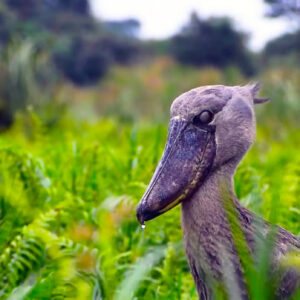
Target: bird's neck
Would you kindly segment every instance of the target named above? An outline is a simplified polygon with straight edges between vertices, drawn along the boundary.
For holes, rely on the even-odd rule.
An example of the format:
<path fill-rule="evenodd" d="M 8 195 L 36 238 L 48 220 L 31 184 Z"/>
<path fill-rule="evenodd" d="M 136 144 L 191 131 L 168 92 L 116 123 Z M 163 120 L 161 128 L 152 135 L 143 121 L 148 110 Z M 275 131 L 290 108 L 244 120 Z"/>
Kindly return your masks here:
<path fill-rule="evenodd" d="M 218 279 L 219 275 L 218 267 L 221 263 L 219 260 L 220 248 L 221 245 L 227 248 L 226 250 L 232 249 L 232 245 L 229 241 L 231 237 L 224 207 L 224 193 L 233 197 L 235 205 L 237 202 L 234 192 L 233 176 L 236 169 L 231 166 L 225 166 L 210 174 L 190 199 L 183 201 L 182 206 L 182 224 L 186 254 L 196 283 L 199 291 L 201 289 L 198 285 L 201 280 L 196 278 L 206 277 L 209 272 L 214 272 L 213 277 Z"/>
<path fill-rule="evenodd" d="M 231 195 L 235 200 L 233 177 L 235 170 L 235 168 L 229 165 L 225 165 L 211 173 L 191 197 L 182 203 L 182 213 L 183 229 L 187 228 L 190 229 L 196 224 L 198 225 L 212 223 L 217 224 L 223 220 L 224 210 L 224 194 Z"/>

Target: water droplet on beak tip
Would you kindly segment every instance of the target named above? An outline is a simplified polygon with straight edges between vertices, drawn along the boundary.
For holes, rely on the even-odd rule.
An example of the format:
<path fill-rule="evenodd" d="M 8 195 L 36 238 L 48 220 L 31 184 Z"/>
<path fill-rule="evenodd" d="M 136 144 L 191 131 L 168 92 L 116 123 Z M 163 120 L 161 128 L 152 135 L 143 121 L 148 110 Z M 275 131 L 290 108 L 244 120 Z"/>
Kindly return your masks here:
<path fill-rule="evenodd" d="M 146 226 L 144 222 L 141 226 L 142 229 L 145 229 L 145 225 Z"/>

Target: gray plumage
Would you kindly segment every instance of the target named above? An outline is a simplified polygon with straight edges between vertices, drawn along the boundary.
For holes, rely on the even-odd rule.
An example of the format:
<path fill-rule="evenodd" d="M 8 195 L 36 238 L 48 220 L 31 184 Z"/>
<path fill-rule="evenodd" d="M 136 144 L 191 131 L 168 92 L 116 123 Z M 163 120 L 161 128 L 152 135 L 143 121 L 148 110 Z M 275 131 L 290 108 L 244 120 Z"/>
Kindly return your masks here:
<path fill-rule="evenodd" d="M 185 249 L 191 271 L 195 281 L 200 299 L 213 299 L 213 284 L 217 282 L 224 285 L 227 280 L 233 280 L 238 290 L 241 299 L 249 299 L 243 275 L 243 271 L 232 234 L 224 200 L 224 195 L 229 195 L 240 226 L 245 237 L 249 251 L 255 256 L 257 243 L 266 239 L 270 231 L 271 225 L 242 206 L 235 196 L 233 178 L 236 168 L 255 140 L 256 131 L 254 105 L 268 101 L 257 97 L 259 85 L 255 84 L 241 87 L 213 86 L 200 87 L 183 94 L 175 99 L 171 107 L 171 118 L 168 139 L 163 156 L 155 172 L 147 190 L 138 207 L 137 216 L 141 224 L 161 214 L 182 202 L 182 224 Z M 292 251 L 299 251 L 300 247 L 299 239 L 289 232 L 277 226 L 276 238 L 272 255 L 271 273 L 278 269 L 285 254 Z M 290 296 L 298 286 L 299 280 L 299 272 L 292 267 L 284 271 L 279 279 L 278 298 L 284 299 Z M 233 270 L 234 278 L 226 278 L 224 271 L 225 266 Z"/>

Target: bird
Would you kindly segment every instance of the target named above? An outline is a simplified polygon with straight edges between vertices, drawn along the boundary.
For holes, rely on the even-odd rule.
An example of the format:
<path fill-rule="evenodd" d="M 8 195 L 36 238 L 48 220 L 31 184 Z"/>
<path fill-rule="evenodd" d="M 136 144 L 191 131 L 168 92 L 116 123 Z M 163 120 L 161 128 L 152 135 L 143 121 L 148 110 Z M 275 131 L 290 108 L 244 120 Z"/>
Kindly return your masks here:
<path fill-rule="evenodd" d="M 299 253 L 300 247 L 299 238 L 281 227 L 270 223 L 242 206 L 234 191 L 234 175 L 239 164 L 254 142 L 256 135 L 256 122 L 254 105 L 266 103 L 269 99 L 258 96 L 261 87 L 261 83 L 251 83 L 240 86 L 232 86 L 216 85 L 197 87 L 178 96 L 171 105 L 168 135 L 164 151 L 150 182 L 137 207 L 137 219 L 144 226 L 145 222 L 155 218 L 181 203 L 181 219 L 185 252 L 200 300 L 216 299 L 214 288 L 217 285 L 225 286 L 233 282 L 232 288 L 238 290 L 239 299 L 252 299 L 245 277 L 246 267 L 239 254 L 240 242 L 235 239 L 233 228 L 239 230 L 244 240 L 244 248 L 251 258 L 256 255 L 258 241 L 265 242 L 274 231 L 274 244 L 272 250 L 269 274 L 279 274 L 274 299 L 288 299 L 299 287 L 299 270 L 288 265 L 281 273 L 275 273 L 281 268 L 284 257 L 289 253 Z M 229 286 L 227 294 L 229 299 L 233 299 Z M 229 277 L 226 268 L 233 271 Z"/>

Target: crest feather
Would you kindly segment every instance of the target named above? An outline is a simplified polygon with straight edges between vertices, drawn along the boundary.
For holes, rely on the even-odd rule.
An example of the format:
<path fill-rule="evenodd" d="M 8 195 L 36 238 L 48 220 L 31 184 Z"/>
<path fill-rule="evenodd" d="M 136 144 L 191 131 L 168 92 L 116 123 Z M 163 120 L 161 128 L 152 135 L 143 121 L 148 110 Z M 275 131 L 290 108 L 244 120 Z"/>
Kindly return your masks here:
<path fill-rule="evenodd" d="M 253 104 L 262 104 L 269 101 L 269 98 L 254 98 L 253 102 L 255 103 Z"/>
<path fill-rule="evenodd" d="M 261 88 L 261 83 L 259 82 L 255 82 L 253 83 L 247 85 L 247 86 L 250 90 L 252 97 L 253 95 L 253 100 L 254 104 L 262 104 L 269 101 L 269 98 L 262 98 L 256 97 L 258 94 Z"/>

